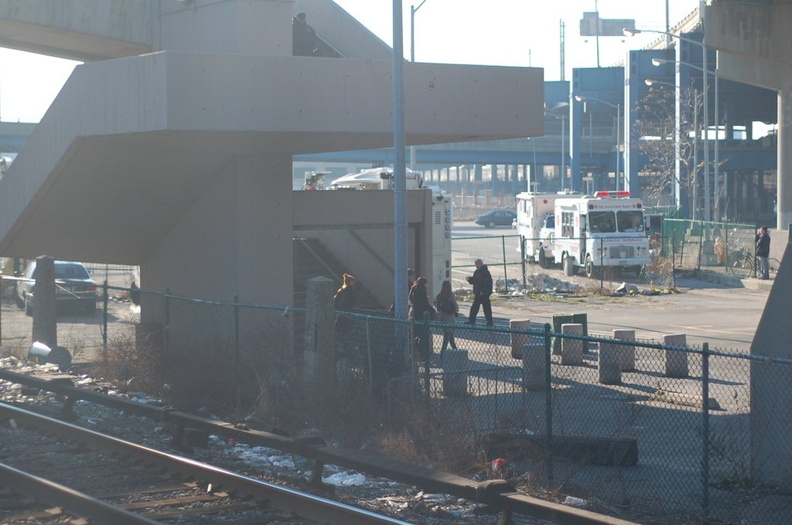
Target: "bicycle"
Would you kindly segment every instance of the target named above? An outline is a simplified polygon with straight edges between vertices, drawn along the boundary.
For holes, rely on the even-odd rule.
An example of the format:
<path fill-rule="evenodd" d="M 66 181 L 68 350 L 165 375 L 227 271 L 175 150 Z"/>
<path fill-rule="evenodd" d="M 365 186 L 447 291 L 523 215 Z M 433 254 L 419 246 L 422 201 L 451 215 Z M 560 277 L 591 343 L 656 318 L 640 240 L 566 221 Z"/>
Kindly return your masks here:
<path fill-rule="evenodd" d="M 752 252 L 744 251 L 744 258 L 736 260 L 732 266 L 732 271 L 737 277 L 744 278 L 751 276 L 756 276 L 757 274 L 758 267 L 755 255 Z M 780 265 L 780 260 L 773 258 L 768 258 L 769 270 L 772 273 L 776 273 Z"/>

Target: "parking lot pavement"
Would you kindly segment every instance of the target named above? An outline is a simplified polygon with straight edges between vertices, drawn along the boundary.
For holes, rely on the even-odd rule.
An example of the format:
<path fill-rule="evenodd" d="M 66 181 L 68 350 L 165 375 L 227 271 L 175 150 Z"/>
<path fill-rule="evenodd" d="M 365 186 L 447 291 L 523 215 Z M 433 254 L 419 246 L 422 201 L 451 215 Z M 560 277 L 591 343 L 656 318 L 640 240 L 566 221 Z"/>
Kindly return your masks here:
<path fill-rule="evenodd" d="M 625 296 L 621 297 L 597 295 L 547 296 L 493 297 L 493 310 L 497 325 L 507 327 L 509 319 L 529 319 L 536 324 L 551 323 L 554 314 L 586 313 L 590 335 L 610 335 L 614 329 L 635 329 L 637 339 L 659 342 L 664 334 L 686 334 L 688 345 L 698 346 L 707 341 L 711 348 L 731 351 L 748 352 L 769 294 L 769 287 L 765 286 L 755 288 L 726 286 L 705 276 L 700 278 L 682 277 L 677 280 L 676 293 L 670 294 Z M 460 309 L 463 316 L 469 311 L 470 303 L 461 302 Z"/>

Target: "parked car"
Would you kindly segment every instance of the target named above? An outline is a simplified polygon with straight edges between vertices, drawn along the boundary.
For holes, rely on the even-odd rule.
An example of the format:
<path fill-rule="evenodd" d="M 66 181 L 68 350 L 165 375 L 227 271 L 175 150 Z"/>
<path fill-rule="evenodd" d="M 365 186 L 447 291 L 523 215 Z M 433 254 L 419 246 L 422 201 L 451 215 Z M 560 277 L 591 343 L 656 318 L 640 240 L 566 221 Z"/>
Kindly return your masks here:
<path fill-rule="evenodd" d="M 475 219 L 475 223 L 491 229 L 496 226 L 511 226 L 516 217 L 515 213 L 508 210 L 492 210 L 480 215 Z"/>
<path fill-rule="evenodd" d="M 55 287 L 55 298 L 57 307 L 66 306 L 75 306 L 83 309 L 88 313 L 93 313 L 96 309 L 96 304 L 98 296 L 96 285 L 89 272 L 82 263 L 67 261 L 54 261 Z M 34 288 L 36 276 L 36 262 L 32 261 L 27 266 L 22 276 L 24 280 L 17 282 L 17 304 L 24 309 L 27 315 L 33 315 Z"/>

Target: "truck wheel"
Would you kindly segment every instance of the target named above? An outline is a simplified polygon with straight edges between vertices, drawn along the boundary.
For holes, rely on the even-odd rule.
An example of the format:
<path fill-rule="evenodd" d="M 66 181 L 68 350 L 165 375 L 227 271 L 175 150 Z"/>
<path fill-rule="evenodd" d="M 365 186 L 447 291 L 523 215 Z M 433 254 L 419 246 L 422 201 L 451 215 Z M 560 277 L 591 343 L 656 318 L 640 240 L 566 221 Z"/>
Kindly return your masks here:
<path fill-rule="evenodd" d="M 642 265 L 636 265 L 635 267 L 634 265 L 634 270 L 636 278 L 640 278 L 642 270 Z"/>
<path fill-rule="evenodd" d="M 570 256 L 565 256 L 563 259 L 563 268 L 565 276 L 573 276 L 575 272 L 574 258 Z"/>
<path fill-rule="evenodd" d="M 540 267 L 544 269 L 548 268 L 549 264 L 548 265 L 548 260 L 545 254 L 544 247 L 540 246 L 539 248 L 538 261 Z"/>
<path fill-rule="evenodd" d="M 494 221 L 489 221 L 491 222 L 488 222 L 486 227 L 489 228 L 494 228 L 495 226 L 495 225 Z"/>
<path fill-rule="evenodd" d="M 33 306 L 28 296 L 25 296 L 24 301 L 24 306 L 25 314 L 32 317 L 33 315 Z"/>
<path fill-rule="evenodd" d="M 590 278 L 592 278 L 596 277 L 596 273 L 597 273 L 590 256 L 587 256 L 585 266 L 585 275 Z"/>

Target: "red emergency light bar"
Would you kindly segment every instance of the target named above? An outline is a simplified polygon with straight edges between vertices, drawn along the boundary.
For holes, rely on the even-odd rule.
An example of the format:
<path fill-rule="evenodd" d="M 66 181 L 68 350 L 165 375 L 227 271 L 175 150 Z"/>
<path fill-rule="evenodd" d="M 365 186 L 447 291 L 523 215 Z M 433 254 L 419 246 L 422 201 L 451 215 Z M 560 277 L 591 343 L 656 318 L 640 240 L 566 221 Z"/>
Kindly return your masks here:
<path fill-rule="evenodd" d="M 596 191 L 594 194 L 595 197 L 630 197 L 631 195 L 629 191 Z"/>

